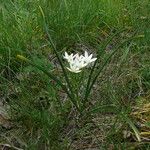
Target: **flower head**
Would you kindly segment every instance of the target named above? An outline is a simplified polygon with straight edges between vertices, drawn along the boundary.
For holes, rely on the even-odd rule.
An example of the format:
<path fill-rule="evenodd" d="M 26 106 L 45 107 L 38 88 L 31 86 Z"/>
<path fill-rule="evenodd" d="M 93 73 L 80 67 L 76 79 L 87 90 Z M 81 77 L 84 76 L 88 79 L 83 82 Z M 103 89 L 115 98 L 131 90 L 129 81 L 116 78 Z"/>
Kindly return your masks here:
<path fill-rule="evenodd" d="M 72 72 L 77 73 L 81 72 L 81 69 L 85 67 L 90 63 L 95 61 L 97 58 L 92 58 L 93 55 L 92 54 L 90 55 L 89 56 L 86 50 L 84 55 L 79 55 L 78 53 L 74 55 L 73 54 L 69 55 L 66 51 L 64 57 L 64 59 L 66 59 L 68 61 L 70 68 L 67 67 L 68 70 Z"/>

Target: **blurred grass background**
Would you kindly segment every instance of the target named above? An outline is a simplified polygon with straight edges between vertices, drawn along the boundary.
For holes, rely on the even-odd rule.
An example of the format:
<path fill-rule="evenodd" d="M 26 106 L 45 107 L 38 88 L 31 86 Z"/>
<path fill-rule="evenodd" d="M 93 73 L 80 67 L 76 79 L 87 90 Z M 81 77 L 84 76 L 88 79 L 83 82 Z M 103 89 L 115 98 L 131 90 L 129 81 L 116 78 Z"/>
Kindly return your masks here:
<path fill-rule="evenodd" d="M 130 149 L 130 143 L 134 142 L 134 147 L 149 149 L 149 144 L 145 138 L 138 145 L 134 134 L 128 126 L 124 118 L 120 114 L 130 115 L 133 110 L 133 105 L 138 108 L 140 103 L 149 103 L 150 90 L 150 63 L 149 59 L 150 53 L 149 45 L 150 41 L 150 5 L 149 0 L 56 0 L 30 0 L 26 1 L 22 0 L 1 0 L 0 3 L 0 96 L 2 101 L 10 106 L 9 111 L 10 117 L 13 121 L 15 125 L 11 130 L 0 128 L 2 134 L 1 138 L 2 143 L 8 143 L 9 138 L 9 144 L 20 148 L 33 150 L 40 149 L 66 149 L 85 149 L 96 145 L 100 149 L 107 149 L 111 147 L 114 149 Z M 95 126 L 91 125 L 88 118 L 80 119 L 76 122 L 77 116 L 75 111 L 67 100 L 66 95 L 44 74 L 31 66 L 16 60 L 16 55 L 20 54 L 29 58 L 34 62 L 45 67 L 56 74 L 57 76 L 61 74 L 61 70 L 54 71 L 57 65 L 57 61 L 52 59 L 53 55 L 52 48 L 48 46 L 47 37 L 44 30 L 42 14 L 40 8 L 41 8 L 49 28 L 49 32 L 54 42 L 59 53 L 62 54 L 64 50 L 71 52 L 82 51 L 86 50 L 95 53 L 101 53 L 101 64 L 105 55 L 113 50 L 113 47 L 133 35 L 142 37 L 138 40 L 129 42 L 124 45 L 112 59 L 104 72 L 100 76 L 91 96 L 91 102 L 95 111 L 90 115 L 90 119 L 94 122 Z M 115 37 L 104 52 L 101 51 L 101 45 L 111 36 L 123 29 L 127 29 Z M 116 105 L 119 111 L 118 115 L 110 114 L 111 109 L 106 107 L 103 112 L 102 107 L 108 104 Z M 133 117 L 132 121 L 138 126 L 139 120 Z M 132 135 L 122 138 L 124 131 Z M 58 88 L 58 92 L 53 91 L 53 85 Z M 62 100 L 61 105 L 59 102 L 60 96 Z M 122 124 L 118 128 L 118 123 Z M 149 122 L 149 119 L 144 124 Z M 143 129 L 139 128 L 142 132 Z"/>

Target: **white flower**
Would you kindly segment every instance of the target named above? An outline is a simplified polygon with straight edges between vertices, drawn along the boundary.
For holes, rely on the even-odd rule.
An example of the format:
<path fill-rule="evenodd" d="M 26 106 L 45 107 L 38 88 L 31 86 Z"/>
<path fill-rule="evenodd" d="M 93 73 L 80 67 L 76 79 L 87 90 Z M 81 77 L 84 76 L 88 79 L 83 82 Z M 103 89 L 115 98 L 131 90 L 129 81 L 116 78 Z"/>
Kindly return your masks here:
<path fill-rule="evenodd" d="M 85 50 L 84 58 L 83 58 L 85 63 L 88 65 L 88 64 L 93 62 L 96 61 L 97 58 L 92 58 L 93 54 L 92 54 L 88 56 L 87 50 L 86 52 Z"/>
<path fill-rule="evenodd" d="M 68 70 L 72 72 L 77 73 L 81 72 L 81 69 L 88 65 L 89 63 L 93 62 L 98 58 L 92 58 L 93 55 L 92 54 L 90 55 L 89 56 L 86 50 L 84 56 L 83 55 L 79 55 L 78 53 L 74 55 L 73 54 L 69 55 L 67 54 L 69 53 L 65 52 L 64 59 L 66 59 L 68 61 L 70 68 L 67 67 Z"/>

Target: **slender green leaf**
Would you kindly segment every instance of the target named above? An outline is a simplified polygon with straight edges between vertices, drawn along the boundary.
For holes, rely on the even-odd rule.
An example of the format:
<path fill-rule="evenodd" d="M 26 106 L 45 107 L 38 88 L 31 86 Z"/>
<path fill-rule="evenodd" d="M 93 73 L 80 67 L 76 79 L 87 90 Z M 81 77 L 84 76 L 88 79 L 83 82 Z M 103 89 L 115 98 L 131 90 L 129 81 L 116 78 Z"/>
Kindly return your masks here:
<path fill-rule="evenodd" d="M 129 117 L 128 117 L 124 115 L 123 116 L 123 117 L 125 120 L 127 122 L 134 132 L 136 137 L 139 142 L 141 141 L 141 139 L 140 134 L 138 130 L 134 124 Z"/>

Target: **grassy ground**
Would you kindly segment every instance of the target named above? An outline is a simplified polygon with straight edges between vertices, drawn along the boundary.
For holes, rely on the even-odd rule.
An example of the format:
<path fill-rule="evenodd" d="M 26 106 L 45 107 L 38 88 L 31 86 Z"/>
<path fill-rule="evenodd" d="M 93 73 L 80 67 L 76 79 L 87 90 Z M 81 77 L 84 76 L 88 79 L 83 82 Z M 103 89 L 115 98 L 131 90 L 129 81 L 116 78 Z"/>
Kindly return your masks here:
<path fill-rule="evenodd" d="M 150 14 L 149 16 L 150 5 L 149 0 L 69 0 L 45 0 L 41 1 L 31 0 L 27 1 L 21 0 L 6 0 L 0 2 L 0 102 L 0 147 L 8 149 L 46 150 L 91 149 L 130 149 L 149 149 L 150 145 L 150 108 L 149 104 L 150 96 L 150 63 L 149 59 L 150 53 L 150 49 L 149 45 L 150 41 Z M 86 89 L 86 84 L 91 68 L 86 69 L 81 73 L 75 75 L 67 71 L 68 78 L 73 89 L 72 95 L 77 96 L 71 99 L 60 86 L 42 71 L 30 64 L 15 58 L 18 54 L 28 58 L 33 63 L 43 68 L 56 77 L 65 85 L 65 76 L 55 54 L 54 47 L 61 58 L 64 54 L 64 51 L 82 53 L 86 50 L 99 58 L 92 79 L 94 79 L 100 68 L 104 67 L 100 73 L 87 99 L 83 95 Z M 45 23 L 49 31 L 45 31 Z M 113 54 L 107 62 L 106 61 L 111 54 Z M 48 37 L 50 35 L 52 42 Z M 66 65 L 64 60 L 61 61 Z M 7 115 L 3 113 L 7 111 Z"/>

